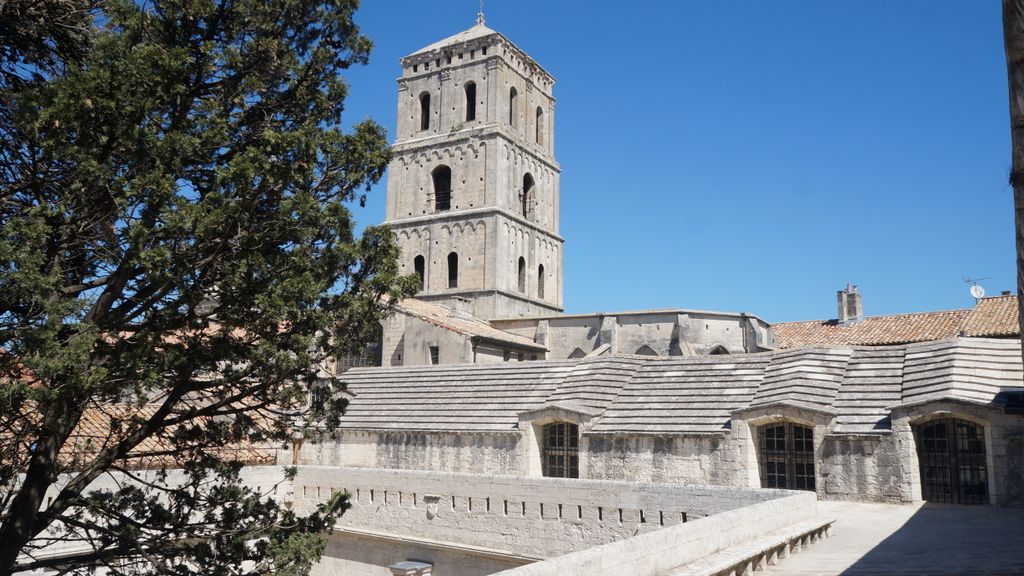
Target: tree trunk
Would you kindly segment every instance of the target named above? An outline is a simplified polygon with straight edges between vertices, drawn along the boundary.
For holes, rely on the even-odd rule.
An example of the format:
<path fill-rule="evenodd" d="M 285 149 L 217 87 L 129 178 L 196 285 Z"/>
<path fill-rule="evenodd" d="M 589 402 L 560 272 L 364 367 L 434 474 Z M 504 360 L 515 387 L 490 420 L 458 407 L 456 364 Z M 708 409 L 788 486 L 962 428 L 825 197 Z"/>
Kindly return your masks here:
<path fill-rule="evenodd" d="M 1018 321 L 1022 343 L 1022 363 L 1024 363 L 1024 0 L 1003 0 L 1003 23 L 1005 55 L 1007 61 L 1012 150 L 1012 167 L 1009 180 L 1013 188 L 1014 201 L 1017 277 Z"/>
<path fill-rule="evenodd" d="M 0 529 L 0 575 L 10 574 L 24 548 L 39 532 L 35 527 L 46 492 L 57 479 L 58 457 L 60 449 L 79 418 L 70 415 L 67 403 L 58 399 L 44 418 L 24 480 L 18 488 L 18 492 L 3 518 L 4 522 Z"/>

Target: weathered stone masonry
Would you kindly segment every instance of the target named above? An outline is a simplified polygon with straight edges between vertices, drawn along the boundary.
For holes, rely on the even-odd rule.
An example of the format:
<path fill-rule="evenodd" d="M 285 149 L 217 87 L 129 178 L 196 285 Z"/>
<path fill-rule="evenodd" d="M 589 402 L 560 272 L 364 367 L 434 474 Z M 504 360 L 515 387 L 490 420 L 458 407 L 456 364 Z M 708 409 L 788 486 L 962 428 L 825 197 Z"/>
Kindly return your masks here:
<path fill-rule="evenodd" d="M 1006 406 L 1006 395 L 1023 390 L 1017 342 L 1008 340 L 961 338 L 937 342 L 884 347 L 809 348 L 775 353 L 679 358 L 624 356 L 480 366 L 472 365 L 353 370 L 343 375 L 354 395 L 340 428 L 315 447 L 304 447 L 303 462 L 354 467 L 498 474 L 534 477 L 543 475 L 542 430 L 547 423 L 566 422 L 579 426 L 578 474 L 581 478 L 760 488 L 766 457 L 759 446 L 759 431 L 786 423 L 809 431 L 812 486 L 820 498 L 888 502 L 918 501 L 925 497 L 918 453 L 920 427 L 941 418 L 972 424 L 984 437 L 978 464 L 983 475 L 972 488 L 994 505 L 1023 505 L 1024 418 Z"/>

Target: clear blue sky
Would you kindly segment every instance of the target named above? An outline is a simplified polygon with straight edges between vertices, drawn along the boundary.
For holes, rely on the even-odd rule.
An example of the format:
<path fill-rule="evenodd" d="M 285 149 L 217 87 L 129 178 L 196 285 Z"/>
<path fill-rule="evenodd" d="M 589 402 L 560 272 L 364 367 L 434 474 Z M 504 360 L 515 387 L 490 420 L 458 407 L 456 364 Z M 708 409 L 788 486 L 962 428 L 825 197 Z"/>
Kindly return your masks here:
<path fill-rule="evenodd" d="M 565 303 L 567 313 L 673 307 L 752 312 L 772 322 L 835 317 L 835 292 L 849 282 L 860 285 L 867 315 L 968 307 L 974 304 L 962 277 L 993 277 L 982 283 L 990 295 L 1015 287 L 1012 191 L 1006 183 L 1010 161 L 1007 92 L 999 8 L 997 0 L 579 1 L 487 0 L 487 24 L 516 43 L 556 77 L 556 158 L 561 164 L 561 232 L 565 239 Z M 350 71 L 346 123 L 372 116 L 394 134 L 398 58 L 474 24 L 477 1 L 365 0 L 356 20 L 376 44 L 369 66 Z M 366 209 L 356 213 L 363 224 L 383 221 L 385 185 L 375 187 Z"/>

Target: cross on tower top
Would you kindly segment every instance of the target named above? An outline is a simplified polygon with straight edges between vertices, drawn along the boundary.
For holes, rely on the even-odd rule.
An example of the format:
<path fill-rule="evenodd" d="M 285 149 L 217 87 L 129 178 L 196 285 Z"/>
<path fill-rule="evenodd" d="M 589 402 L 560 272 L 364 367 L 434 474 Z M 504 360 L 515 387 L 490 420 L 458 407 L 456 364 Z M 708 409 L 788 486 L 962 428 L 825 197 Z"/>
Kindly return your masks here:
<path fill-rule="evenodd" d="M 477 25 L 483 25 L 485 20 L 484 19 L 484 0 L 479 0 L 479 11 L 477 17 Z"/>

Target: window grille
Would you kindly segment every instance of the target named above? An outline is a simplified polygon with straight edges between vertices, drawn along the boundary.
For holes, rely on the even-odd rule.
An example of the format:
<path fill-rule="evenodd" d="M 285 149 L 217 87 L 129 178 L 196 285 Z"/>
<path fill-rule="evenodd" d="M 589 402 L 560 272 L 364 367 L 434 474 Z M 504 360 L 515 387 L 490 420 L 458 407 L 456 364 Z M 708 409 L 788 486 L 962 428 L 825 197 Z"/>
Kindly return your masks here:
<path fill-rule="evenodd" d="M 578 425 L 565 422 L 556 422 L 543 426 L 543 475 L 547 477 L 574 478 L 579 478 L 578 440 Z"/>
<path fill-rule="evenodd" d="M 815 478 L 813 436 L 813 428 L 787 422 L 759 427 L 760 458 L 760 471 L 762 487 L 815 491 Z"/>
<path fill-rule="evenodd" d="M 925 501 L 961 504 L 987 504 L 989 500 L 984 427 L 961 419 L 945 418 L 914 427 L 920 468 L 922 496 Z"/>

